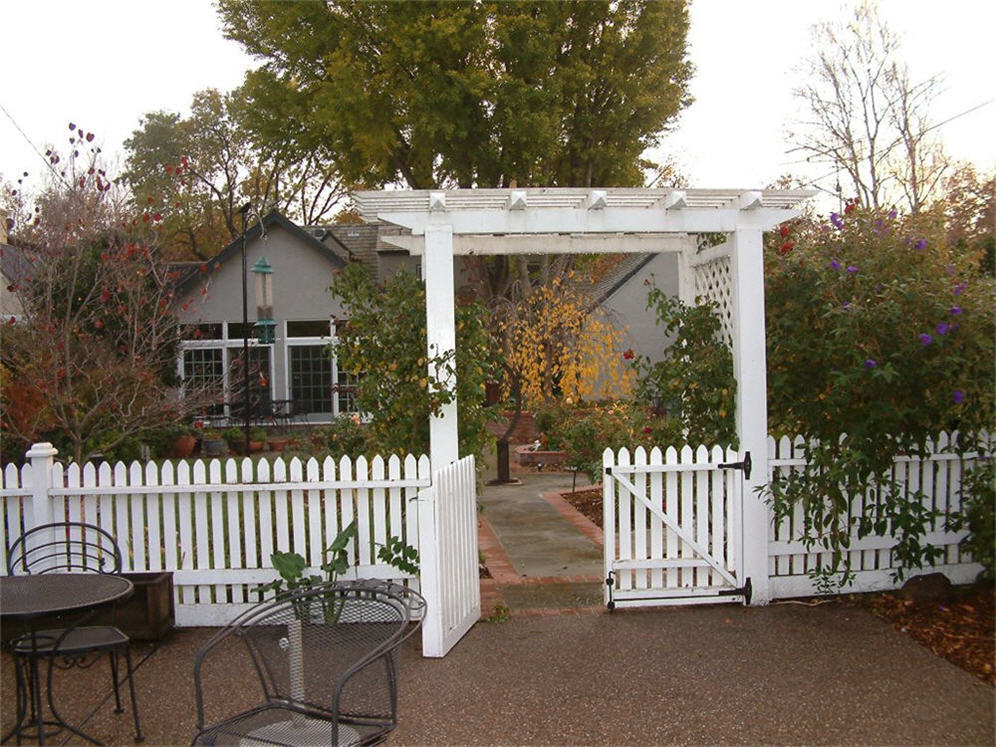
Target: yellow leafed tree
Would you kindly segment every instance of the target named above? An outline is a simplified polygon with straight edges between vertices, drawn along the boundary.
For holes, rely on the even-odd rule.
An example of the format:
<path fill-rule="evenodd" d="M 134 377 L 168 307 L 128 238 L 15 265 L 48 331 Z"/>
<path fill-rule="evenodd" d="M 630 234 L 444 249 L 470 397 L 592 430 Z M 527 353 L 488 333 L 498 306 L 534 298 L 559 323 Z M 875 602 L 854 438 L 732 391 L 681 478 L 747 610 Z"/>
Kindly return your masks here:
<path fill-rule="evenodd" d="M 503 348 L 504 394 L 513 394 L 516 379 L 519 383 L 524 406 L 533 408 L 556 401 L 573 402 L 586 399 L 621 398 L 629 395 L 633 385 L 633 371 L 623 360 L 621 349 L 624 331 L 617 326 L 603 309 L 588 298 L 569 278 L 555 278 L 549 284 L 536 287 L 524 298 L 499 310 L 494 321 Z"/>

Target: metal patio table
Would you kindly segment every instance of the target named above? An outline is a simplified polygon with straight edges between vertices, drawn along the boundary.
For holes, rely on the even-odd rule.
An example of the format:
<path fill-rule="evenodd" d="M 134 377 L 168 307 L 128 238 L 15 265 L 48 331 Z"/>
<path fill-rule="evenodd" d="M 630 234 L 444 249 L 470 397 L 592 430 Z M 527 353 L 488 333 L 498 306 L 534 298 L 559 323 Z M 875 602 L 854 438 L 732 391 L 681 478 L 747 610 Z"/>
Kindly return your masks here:
<path fill-rule="evenodd" d="M 53 720 L 45 720 L 44 716 L 37 650 L 36 624 L 39 619 L 49 615 L 78 613 L 81 619 L 74 623 L 84 622 L 90 613 L 95 614 L 98 609 L 130 596 L 134 590 L 132 582 L 122 576 L 90 573 L 51 573 L 38 575 L 0 576 L 0 613 L 6 620 L 18 620 L 24 625 L 31 640 L 30 672 L 29 683 L 23 683 L 23 676 L 18 676 L 18 705 L 17 722 L 14 727 L 0 742 L 6 742 L 16 735 L 19 741 L 23 738 L 37 738 L 39 744 L 44 743 L 46 725 L 64 728 L 93 743 L 99 742 L 68 723 L 60 716 L 52 700 L 51 689 L 48 690 L 48 707 Z M 32 733 L 32 717 L 37 733 Z"/>

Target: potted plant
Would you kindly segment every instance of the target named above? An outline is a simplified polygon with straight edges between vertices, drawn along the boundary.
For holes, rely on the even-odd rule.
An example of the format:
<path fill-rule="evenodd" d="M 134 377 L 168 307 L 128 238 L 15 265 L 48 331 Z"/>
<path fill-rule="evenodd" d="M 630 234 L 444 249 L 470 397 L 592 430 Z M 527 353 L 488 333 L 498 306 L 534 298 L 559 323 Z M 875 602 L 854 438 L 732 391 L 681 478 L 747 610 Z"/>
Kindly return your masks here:
<path fill-rule="evenodd" d="M 250 452 L 257 452 L 262 451 L 266 444 L 267 436 L 265 429 L 259 426 L 255 426 L 250 429 L 249 448 Z"/>
<path fill-rule="evenodd" d="M 275 452 L 283 452 L 285 449 L 289 441 L 288 437 L 281 434 L 275 433 L 268 436 L 267 443 L 269 450 Z"/>
<path fill-rule="evenodd" d="M 201 452 L 204 457 L 215 457 L 224 455 L 226 452 L 226 442 L 217 430 L 209 429 L 203 433 L 201 444 Z"/>
<path fill-rule="evenodd" d="M 225 441 L 232 452 L 242 454 L 245 450 L 245 431 L 240 427 L 236 426 L 232 426 L 222 431 L 221 436 Z"/>
<path fill-rule="evenodd" d="M 196 446 L 197 440 L 194 429 L 186 426 L 181 426 L 175 428 L 173 432 L 172 454 L 175 458 L 184 459 L 189 458 L 193 453 Z"/>

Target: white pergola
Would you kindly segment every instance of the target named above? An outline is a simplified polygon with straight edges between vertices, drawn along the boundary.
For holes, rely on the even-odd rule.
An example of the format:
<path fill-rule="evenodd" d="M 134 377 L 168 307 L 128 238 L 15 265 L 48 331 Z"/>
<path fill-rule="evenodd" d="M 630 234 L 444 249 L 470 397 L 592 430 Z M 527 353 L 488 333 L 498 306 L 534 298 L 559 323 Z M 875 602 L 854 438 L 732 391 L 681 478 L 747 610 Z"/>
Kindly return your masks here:
<path fill-rule="evenodd" d="M 429 356 L 448 353 L 455 348 L 453 256 L 470 254 L 680 252 L 679 281 L 684 301 L 703 296 L 719 303 L 725 314 L 724 327 L 732 345 L 737 386 L 736 423 L 741 450 L 752 454 L 754 469 L 744 485 L 743 532 L 767 537 L 767 513 L 754 488 L 768 481 L 764 295 L 762 232 L 798 215 L 798 205 L 815 193 L 802 190 L 770 190 L 515 188 L 396 191 L 359 191 L 353 196 L 364 221 L 401 227 L 411 233 L 383 239 L 423 258 L 423 275 L 426 289 Z M 431 421 L 430 454 L 434 470 L 458 459 L 457 402 L 453 402 Z M 745 575 L 764 582 L 754 586 L 755 604 L 768 601 L 765 543 L 752 543 L 753 552 L 744 558 Z M 685 238 L 698 233 L 725 233 L 730 239 L 722 246 L 697 252 Z"/>

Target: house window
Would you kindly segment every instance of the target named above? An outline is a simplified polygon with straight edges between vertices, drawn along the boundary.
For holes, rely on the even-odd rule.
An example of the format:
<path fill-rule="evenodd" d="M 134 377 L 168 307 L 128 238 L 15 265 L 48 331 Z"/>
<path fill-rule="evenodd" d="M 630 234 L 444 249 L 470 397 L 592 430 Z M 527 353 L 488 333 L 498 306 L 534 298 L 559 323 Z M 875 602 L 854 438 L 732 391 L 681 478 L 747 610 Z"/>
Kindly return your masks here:
<path fill-rule="evenodd" d="M 267 346 L 249 347 L 249 400 L 251 409 L 257 416 L 266 410 L 260 410 L 264 405 L 268 407 L 271 400 L 271 383 L 270 348 Z M 229 380 L 230 406 L 229 417 L 241 417 L 244 412 L 245 373 L 243 366 L 243 349 L 229 348 Z"/>
<path fill-rule="evenodd" d="M 295 412 L 310 413 L 332 413 L 331 393 L 332 387 L 332 364 L 328 344 L 321 345 L 293 345 L 289 347 L 291 394 Z"/>
<path fill-rule="evenodd" d="M 224 375 L 223 352 L 221 348 L 212 348 L 205 347 L 187 349 L 183 351 L 182 377 L 185 394 L 216 402 L 205 407 L 205 414 L 217 416 L 224 413 Z"/>

